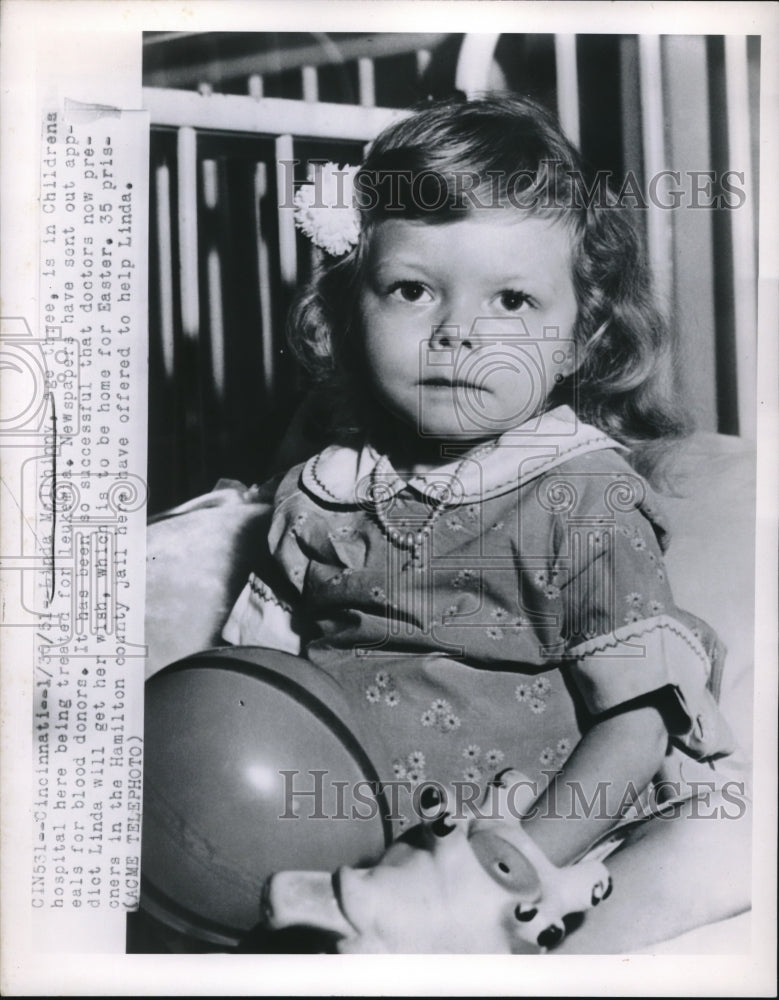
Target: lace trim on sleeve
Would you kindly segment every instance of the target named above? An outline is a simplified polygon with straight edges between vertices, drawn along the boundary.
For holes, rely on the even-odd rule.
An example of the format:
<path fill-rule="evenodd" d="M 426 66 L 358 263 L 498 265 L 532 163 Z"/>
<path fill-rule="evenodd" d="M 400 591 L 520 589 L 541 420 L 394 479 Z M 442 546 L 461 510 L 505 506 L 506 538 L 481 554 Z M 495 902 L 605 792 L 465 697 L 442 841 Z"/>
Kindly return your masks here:
<path fill-rule="evenodd" d="M 633 639 L 640 638 L 658 629 L 667 629 L 683 641 L 700 661 L 707 680 L 711 670 L 711 664 L 702 644 L 682 622 L 668 615 L 663 614 L 640 620 L 620 627 L 609 633 L 592 637 L 570 649 L 567 655 L 575 659 L 581 659 L 594 654 L 617 648 Z"/>
<path fill-rule="evenodd" d="M 301 638 L 292 625 L 292 609 L 289 604 L 279 599 L 261 579 L 252 574 L 237 601 L 223 630 L 223 639 L 234 645 L 244 645 L 261 646 L 299 655 L 301 651 Z"/>
<path fill-rule="evenodd" d="M 728 755 L 735 749 L 735 742 L 728 723 L 720 711 L 711 689 L 712 663 L 702 644 L 683 623 L 666 614 L 622 627 L 609 634 L 591 638 L 570 650 L 570 673 L 590 713 L 599 714 L 650 692 L 668 689 L 674 694 L 674 711 L 665 718 L 673 742 L 691 756 L 699 760 Z"/>

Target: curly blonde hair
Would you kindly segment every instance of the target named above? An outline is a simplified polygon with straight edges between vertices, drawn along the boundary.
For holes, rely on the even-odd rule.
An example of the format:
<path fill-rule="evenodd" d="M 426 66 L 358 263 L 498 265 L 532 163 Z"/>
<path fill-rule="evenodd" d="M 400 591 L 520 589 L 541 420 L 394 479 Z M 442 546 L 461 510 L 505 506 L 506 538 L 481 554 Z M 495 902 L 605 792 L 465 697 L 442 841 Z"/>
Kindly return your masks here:
<path fill-rule="evenodd" d="M 512 207 L 537 216 L 559 219 L 569 227 L 573 245 L 572 278 L 579 310 L 573 333 L 580 365 L 574 375 L 556 389 L 550 403 L 569 402 L 582 420 L 595 425 L 640 454 L 643 443 L 679 436 L 690 428 L 687 415 L 671 392 L 673 344 L 666 324 L 653 299 L 649 270 L 636 221 L 563 135 L 555 119 L 537 103 L 520 97 L 500 95 L 467 100 L 448 100 L 427 104 L 383 131 L 373 143 L 354 183 L 360 200 L 361 228 L 359 243 L 343 258 L 327 260 L 294 304 L 289 320 L 289 339 L 294 352 L 327 401 L 331 440 L 370 432 L 376 403 L 368 396 L 356 319 L 358 297 L 368 245 L 374 228 L 387 218 L 422 219 L 431 225 L 449 222 L 481 210 Z"/>

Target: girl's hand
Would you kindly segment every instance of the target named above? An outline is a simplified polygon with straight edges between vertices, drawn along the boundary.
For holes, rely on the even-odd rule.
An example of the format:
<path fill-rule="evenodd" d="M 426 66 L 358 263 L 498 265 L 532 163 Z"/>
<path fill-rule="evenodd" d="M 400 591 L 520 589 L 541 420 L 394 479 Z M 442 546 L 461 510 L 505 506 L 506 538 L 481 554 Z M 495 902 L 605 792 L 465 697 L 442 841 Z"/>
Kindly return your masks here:
<path fill-rule="evenodd" d="M 334 937 L 339 952 L 495 953 L 544 951 L 557 945 L 565 935 L 564 916 L 596 907 L 612 890 L 609 875 L 601 860 L 587 859 L 567 868 L 553 865 L 516 819 L 529 802 L 522 794 L 530 784 L 518 771 L 508 771 L 487 793 L 474 813 L 447 812 L 447 799 L 429 803 L 425 820 L 393 844 L 375 867 L 367 869 L 343 868 L 338 873 L 285 871 L 272 876 L 265 888 L 262 907 L 266 927 L 274 930 L 303 925 L 325 931 Z"/>

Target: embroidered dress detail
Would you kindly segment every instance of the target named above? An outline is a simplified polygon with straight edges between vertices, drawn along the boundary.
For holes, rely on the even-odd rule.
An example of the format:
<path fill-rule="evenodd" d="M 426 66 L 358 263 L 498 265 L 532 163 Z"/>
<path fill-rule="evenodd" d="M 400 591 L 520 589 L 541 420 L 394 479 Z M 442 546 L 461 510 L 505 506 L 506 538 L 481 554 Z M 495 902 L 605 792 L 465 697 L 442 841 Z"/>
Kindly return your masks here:
<path fill-rule="evenodd" d="M 658 696 L 673 746 L 667 760 L 708 761 L 728 752 L 733 741 L 716 704 L 723 655 L 709 626 L 676 607 L 661 564 L 668 536 L 649 487 L 624 460 L 620 446 L 561 407 L 544 415 L 531 433 L 510 432 L 428 474 L 405 479 L 369 443 L 361 448 L 331 447 L 288 473 L 276 488 L 268 547 L 270 593 L 294 601 L 295 616 L 254 582 L 238 599 L 224 636 L 229 641 L 269 646 L 285 615 L 288 641 L 298 620 L 307 628 L 301 648 L 313 671 L 320 671 L 341 690 L 353 723 L 382 781 L 399 774 L 447 783 L 467 779 L 483 785 L 500 767 L 515 767 L 543 786 L 545 773 L 561 768 L 593 718 L 641 696 Z"/>
<path fill-rule="evenodd" d="M 269 587 L 260 579 L 256 575 L 252 574 L 249 581 L 249 587 L 253 595 L 257 596 L 260 600 L 266 604 L 273 604 L 288 614 L 291 614 L 291 606 L 286 602 L 279 600 Z"/>
<path fill-rule="evenodd" d="M 253 573 L 239 597 L 223 630 L 224 639 L 234 644 L 265 646 L 298 655 L 301 651 L 301 639 L 292 624 L 292 609 L 288 603 L 279 599 L 270 587 Z"/>
<path fill-rule="evenodd" d="M 611 635 L 597 636 L 570 651 L 576 658 L 569 671 L 589 709 L 596 714 L 642 694 L 666 688 L 674 694 L 677 716 L 666 720 L 675 743 L 696 759 L 725 755 L 736 749 L 732 734 L 716 703 L 723 653 L 721 646 L 713 638 L 709 652 L 680 619 L 665 614 L 617 629 Z"/>
<path fill-rule="evenodd" d="M 387 539 L 396 547 L 410 552 L 412 562 L 418 566 L 425 563 L 424 554 L 435 524 L 448 507 L 458 506 L 460 502 L 458 491 L 461 482 L 460 477 L 467 464 L 478 461 L 497 447 L 497 442 L 492 441 L 467 455 L 454 469 L 451 474 L 431 482 L 425 488 L 425 498 L 430 507 L 430 512 L 422 523 L 411 529 L 407 521 L 400 520 L 395 524 L 391 523 L 387 511 L 394 503 L 394 494 L 383 498 L 386 486 L 395 473 L 385 455 L 379 459 L 372 473 L 369 494 L 373 499 L 372 510 Z M 457 529 L 462 530 L 462 523 L 457 520 Z M 455 518 L 449 520 L 450 528 Z"/>
<path fill-rule="evenodd" d="M 606 449 L 625 451 L 624 446 L 591 426 L 581 423 L 569 407 L 564 405 L 542 414 L 533 433 L 511 430 L 486 445 L 484 454 L 479 450 L 431 473 L 433 480 L 452 480 L 456 471 L 459 484 L 458 499 L 460 504 L 483 504 L 484 500 L 510 492 L 575 458 Z M 301 485 L 314 496 L 326 501 L 368 509 L 379 501 L 386 502 L 408 487 L 416 495 L 424 497 L 430 482 L 427 476 L 413 476 L 406 482 L 394 471 L 386 456 L 381 456 L 369 443 L 361 448 L 330 446 L 304 464 L 300 477 Z M 378 485 L 378 495 L 374 495 L 375 467 L 380 460 L 382 464 L 382 475 Z"/>
<path fill-rule="evenodd" d="M 650 618 L 643 617 L 635 627 L 625 626 L 615 630 L 611 633 L 595 637 L 571 649 L 570 655 L 579 659 L 597 653 L 616 648 L 635 639 L 646 635 L 658 629 L 667 629 L 674 633 L 687 644 L 700 661 L 702 669 L 708 674 L 710 667 L 709 657 L 700 641 L 696 639 L 692 631 L 676 619 L 662 615 L 657 615 Z M 632 599 L 641 595 L 631 594 Z"/>

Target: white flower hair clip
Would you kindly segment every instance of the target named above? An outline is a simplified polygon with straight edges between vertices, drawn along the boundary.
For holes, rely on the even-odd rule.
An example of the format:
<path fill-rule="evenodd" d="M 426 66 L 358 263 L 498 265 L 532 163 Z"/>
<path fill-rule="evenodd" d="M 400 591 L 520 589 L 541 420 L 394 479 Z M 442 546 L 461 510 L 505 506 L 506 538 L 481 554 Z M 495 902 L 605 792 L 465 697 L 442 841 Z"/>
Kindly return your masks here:
<path fill-rule="evenodd" d="M 297 226 L 314 244 L 333 256 L 343 255 L 358 243 L 360 229 L 359 214 L 354 203 L 354 178 L 360 167 L 347 165 L 341 167 L 331 162 L 321 164 L 312 164 L 309 169 L 309 182 L 300 187 L 294 197 L 294 219 Z"/>

